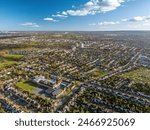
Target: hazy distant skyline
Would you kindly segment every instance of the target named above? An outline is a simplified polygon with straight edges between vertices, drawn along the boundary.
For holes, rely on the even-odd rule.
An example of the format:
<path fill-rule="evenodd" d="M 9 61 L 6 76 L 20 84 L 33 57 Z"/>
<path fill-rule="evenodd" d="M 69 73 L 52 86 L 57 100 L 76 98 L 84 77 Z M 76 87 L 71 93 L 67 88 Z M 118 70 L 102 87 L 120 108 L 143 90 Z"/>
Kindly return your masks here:
<path fill-rule="evenodd" d="M 31 31 L 29 30 L 36 31 L 96 31 L 129 30 L 150 30 L 150 0 L 39 0 L 35 1 L 31 0 L 0 0 L 0 30 L 3 31 Z"/>

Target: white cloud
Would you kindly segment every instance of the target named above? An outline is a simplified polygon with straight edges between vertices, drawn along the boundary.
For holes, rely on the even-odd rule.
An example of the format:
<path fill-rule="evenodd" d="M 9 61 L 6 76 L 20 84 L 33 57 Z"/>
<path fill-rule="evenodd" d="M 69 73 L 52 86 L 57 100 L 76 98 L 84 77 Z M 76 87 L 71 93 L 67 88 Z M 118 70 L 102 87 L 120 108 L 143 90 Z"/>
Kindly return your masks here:
<path fill-rule="evenodd" d="M 96 23 L 92 23 L 88 25 L 93 26 L 109 26 L 109 27 L 114 25 L 118 25 L 118 24 L 123 26 L 124 23 L 124 26 L 126 22 L 128 25 L 134 26 L 133 25 L 137 27 L 145 26 L 149 26 L 150 24 L 150 15 L 148 16 L 138 16 L 128 19 L 124 19 L 117 21 L 107 21 Z"/>
<path fill-rule="evenodd" d="M 106 26 L 111 25 L 115 25 L 121 23 L 119 21 L 113 22 L 114 21 L 109 22 L 105 21 L 106 22 L 101 22 L 97 24 L 100 26 Z"/>
<path fill-rule="evenodd" d="M 36 28 L 40 27 L 37 23 L 27 22 L 20 25 L 30 27 L 36 27 Z"/>
<path fill-rule="evenodd" d="M 124 4 L 122 3 L 130 1 L 132 0 L 89 0 L 88 2 L 82 5 L 78 8 L 74 6 L 72 7 L 74 8 L 66 11 L 59 12 L 58 11 L 56 15 L 51 15 L 54 17 L 58 17 L 62 18 L 60 17 L 67 18 L 69 16 L 79 16 L 94 15 L 98 13 L 103 13 L 111 11 L 116 9 L 122 5 L 120 4 Z"/>
<path fill-rule="evenodd" d="M 70 10 L 66 11 L 67 14 L 73 16 L 84 16 L 89 14 L 89 11 L 85 9 L 83 10 L 79 10 L 73 11 L 75 10 Z"/>
<path fill-rule="evenodd" d="M 84 5 L 87 7 L 95 6 L 93 5 L 95 4 L 91 1 L 88 2 Z"/>
<path fill-rule="evenodd" d="M 52 18 L 47 18 L 49 17 L 43 19 L 46 21 L 57 22 L 59 22 L 59 21 Z"/>
<path fill-rule="evenodd" d="M 97 23 L 92 23 L 88 25 L 93 27 L 92 28 L 92 29 L 96 29 L 95 30 L 99 28 L 103 30 L 150 30 L 150 15 L 146 16 L 138 16 L 131 18 L 122 19 L 117 21 L 104 21 Z"/>
<path fill-rule="evenodd" d="M 123 22 L 146 22 L 150 20 L 150 16 L 138 16 L 134 17 L 130 19 L 122 19 Z"/>
<path fill-rule="evenodd" d="M 107 26 L 120 24 L 120 22 L 118 21 L 113 22 L 115 21 L 103 21 L 105 22 L 94 23 L 88 24 L 91 26 Z"/>
<path fill-rule="evenodd" d="M 150 16 L 138 16 L 133 18 L 135 19 L 133 20 L 138 21 L 149 21 L 150 20 Z"/>
<path fill-rule="evenodd" d="M 136 16 L 138 17 L 134 17 L 133 19 L 130 20 L 133 21 L 142 21 L 146 18 L 140 16 Z"/>
<path fill-rule="evenodd" d="M 114 10 L 121 6 L 121 4 L 127 1 L 128 0 L 90 0 L 90 1 L 81 6 L 81 8 L 76 10 L 69 10 L 65 11 L 68 15 L 75 16 L 80 16 L 93 15 L 97 13 L 103 13 Z"/>
<path fill-rule="evenodd" d="M 69 17 L 68 16 L 63 14 L 55 14 L 57 15 L 52 15 L 52 17 L 65 18 Z"/>
<path fill-rule="evenodd" d="M 63 10 L 62 15 L 66 15 L 68 14 L 64 11 Z"/>

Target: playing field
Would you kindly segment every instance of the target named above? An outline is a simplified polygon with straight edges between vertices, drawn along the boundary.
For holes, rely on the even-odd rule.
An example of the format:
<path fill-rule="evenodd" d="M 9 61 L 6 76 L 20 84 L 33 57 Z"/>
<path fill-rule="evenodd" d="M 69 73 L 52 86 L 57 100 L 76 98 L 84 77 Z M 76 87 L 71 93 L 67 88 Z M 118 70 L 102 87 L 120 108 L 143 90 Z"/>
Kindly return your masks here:
<path fill-rule="evenodd" d="M 31 93 L 33 92 L 33 91 L 36 87 L 34 84 L 28 81 L 24 80 L 23 80 L 19 82 L 15 85 L 25 91 L 27 91 Z"/>

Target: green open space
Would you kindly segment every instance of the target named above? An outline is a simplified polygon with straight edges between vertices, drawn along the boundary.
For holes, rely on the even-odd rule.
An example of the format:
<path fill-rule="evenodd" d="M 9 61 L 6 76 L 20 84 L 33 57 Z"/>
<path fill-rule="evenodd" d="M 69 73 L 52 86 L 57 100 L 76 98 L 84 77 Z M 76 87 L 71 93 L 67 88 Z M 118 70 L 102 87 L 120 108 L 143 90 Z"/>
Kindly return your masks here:
<path fill-rule="evenodd" d="M 102 77 L 106 75 L 107 74 L 109 73 L 103 70 L 97 70 L 93 72 L 92 75 L 94 77 Z"/>
<path fill-rule="evenodd" d="M 33 91 L 37 86 L 38 85 L 36 85 L 31 82 L 27 80 L 23 80 L 21 81 L 16 83 L 16 86 L 25 91 L 29 91 L 27 92 L 32 93 Z"/>
<path fill-rule="evenodd" d="M 12 66 L 13 65 L 18 64 L 18 61 L 25 56 L 23 55 L 9 54 L 5 55 L 1 55 L 0 58 L 0 69 L 2 69 L 6 67 Z"/>
<path fill-rule="evenodd" d="M 19 60 L 24 57 L 24 55 L 16 54 L 8 54 L 4 56 L 5 59 L 12 60 Z"/>
<path fill-rule="evenodd" d="M 11 66 L 18 63 L 17 61 L 9 60 L 2 57 L 0 57 L 0 69 L 4 69 L 3 68 Z"/>
<path fill-rule="evenodd" d="M 122 77 L 130 79 L 138 83 L 148 83 L 150 86 L 150 69 L 142 68 L 142 67 L 135 70 L 125 73 L 121 75 Z"/>

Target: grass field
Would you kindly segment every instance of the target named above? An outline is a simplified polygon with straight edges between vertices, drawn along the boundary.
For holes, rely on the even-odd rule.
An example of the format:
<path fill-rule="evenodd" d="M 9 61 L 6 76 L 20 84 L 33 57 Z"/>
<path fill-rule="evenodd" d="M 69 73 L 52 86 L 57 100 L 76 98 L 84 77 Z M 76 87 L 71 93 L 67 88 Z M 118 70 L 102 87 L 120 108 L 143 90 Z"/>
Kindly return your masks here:
<path fill-rule="evenodd" d="M 141 83 L 146 83 L 150 84 L 150 69 L 143 68 L 139 68 L 139 69 L 134 70 L 121 75 L 122 76 L 125 78 L 129 78 L 129 79 L 133 80 L 138 83 L 138 82 Z"/>
<path fill-rule="evenodd" d="M 19 82 L 15 85 L 25 91 L 27 91 L 31 93 L 33 92 L 33 90 L 37 87 L 32 83 L 28 81 L 24 80 Z"/>
<path fill-rule="evenodd" d="M 0 64 L 0 69 L 3 68 L 14 65 L 15 64 L 17 64 L 17 62 L 13 61 L 5 61 L 1 63 Z"/>
<path fill-rule="evenodd" d="M 4 56 L 6 59 L 15 60 L 19 60 L 24 57 L 24 55 L 12 54 L 8 54 Z"/>
<path fill-rule="evenodd" d="M 109 72 L 107 72 L 103 70 L 97 70 L 93 72 L 92 75 L 94 77 L 102 77 L 108 73 Z"/>
<path fill-rule="evenodd" d="M 2 69 L 6 67 L 11 66 L 15 64 L 18 64 L 18 62 L 22 57 L 23 59 L 24 55 L 18 55 L 6 54 L 8 55 L 0 56 L 0 69 Z"/>
<path fill-rule="evenodd" d="M 11 66 L 18 63 L 17 61 L 9 60 L 2 57 L 0 57 L 0 69 L 10 66 Z"/>

